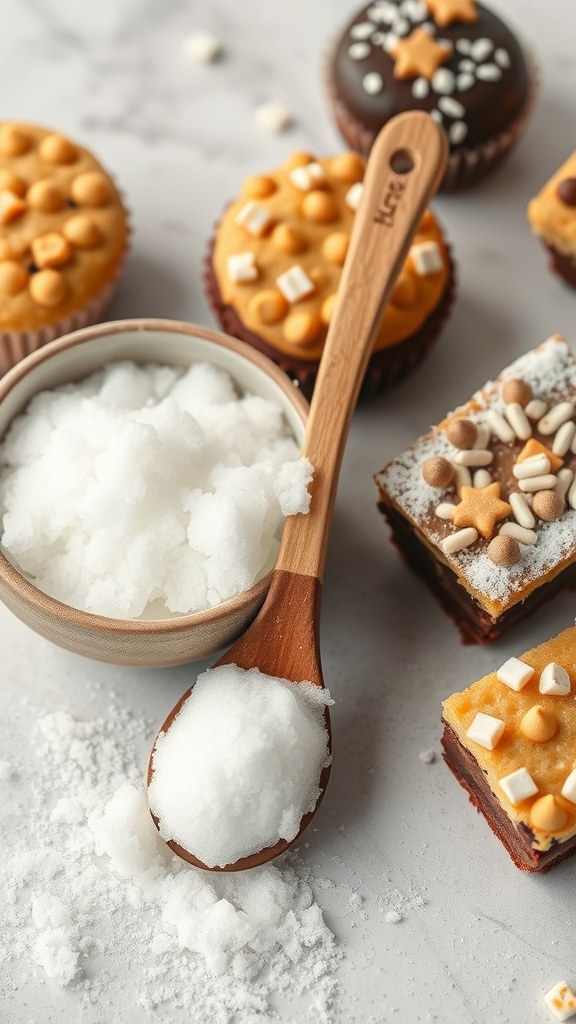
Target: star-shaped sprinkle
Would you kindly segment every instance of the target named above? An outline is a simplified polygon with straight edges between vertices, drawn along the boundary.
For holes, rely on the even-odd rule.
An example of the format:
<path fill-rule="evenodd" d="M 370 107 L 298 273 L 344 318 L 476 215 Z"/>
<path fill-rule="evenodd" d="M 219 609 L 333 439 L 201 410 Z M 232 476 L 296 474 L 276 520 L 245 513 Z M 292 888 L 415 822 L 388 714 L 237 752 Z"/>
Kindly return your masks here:
<path fill-rule="evenodd" d="M 482 488 L 477 488 L 466 486 L 461 487 L 461 501 L 455 508 L 453 516 L 453 523 L 457 528 L 474 527 L 487 541 L 492 537 L 497 522 L 509 516 L 512 510 L 510 504 L 500 499 L 500 485 L 497 481 Z"/>
<path fill-rule="evenodd" d="M 476 0 L 424 0 L 426 6 L 429 12 L 432 16 L 437 26 L 444 27 L 449 25 L 456 21 L 467 22 L 476 22 L 478 19 L 477 5 Z"/>
<path fill-rule="evenodd" d="M 521 462 L 528 458 L 532 457 L 536 455 L 543 454 L 547 457 L 550 463 L 550 472 L 555 474 L 563 464 L 563 459 L 553 454 L 549 448 L 534 438 L 530 438 L 526 443 L 518 455 L 516 461 Z"/>
<path fill-rule="evenodd" d="M 431 35 L 424 28 L 416 28 L 408 37 L 399 40 L 391 51 L 391 56 L 395 59 L 394 76 L 398 79 L 402 79 L 422 77 L 430 81 L 437 70 L 452 55 L 452 47 L 448 45 L 437 43 Z"/>

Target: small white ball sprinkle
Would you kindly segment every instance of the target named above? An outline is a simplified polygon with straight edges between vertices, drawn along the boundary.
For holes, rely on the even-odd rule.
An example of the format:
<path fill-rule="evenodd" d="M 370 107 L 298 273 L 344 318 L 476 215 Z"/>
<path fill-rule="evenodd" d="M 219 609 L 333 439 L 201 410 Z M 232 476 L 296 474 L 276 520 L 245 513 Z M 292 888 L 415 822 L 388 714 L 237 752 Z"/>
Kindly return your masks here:
<path fill-rule="evenodd" d="M 183 53 L 197 63 L 210 63 L 215 61 L 222 54 L 223 50 L 222 45 L 218 38 L 211 33 L 202 31 L 198 31 L 189 35 L 184 42 L 183 47 Z"/>

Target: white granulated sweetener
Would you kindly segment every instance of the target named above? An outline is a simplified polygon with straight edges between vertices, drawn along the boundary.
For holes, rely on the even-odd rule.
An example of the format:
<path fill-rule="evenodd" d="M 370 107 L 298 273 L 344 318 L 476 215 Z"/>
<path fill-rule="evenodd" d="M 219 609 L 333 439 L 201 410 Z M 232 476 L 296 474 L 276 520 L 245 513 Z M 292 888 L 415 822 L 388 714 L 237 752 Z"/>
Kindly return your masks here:
<path fill-rule="evenodd" d="M 112 364 L 81 382 L 38 394 L 11 428 L 0 449 L 0 506 L 3 530 L 0 541 L 8 559 L 41 590 L 68 605 L 101 615 L 125 619 L 170 617 L 212 607 L 247 590 L 274 565 L 284 516 L 308 511 L 312 468 L 308 460 L 298 458 L 297 446 L 279 405 L 254 394 L 239 395 L 229 374 L 213 365 L 198 363 L 188 369 L 124 362 Z"/>
<path fill-rule="evenodd" d="M 265 1024 L 277 1019 L 274 1009 L 278 999 L 289 1000 L 294 1009 L 289 1018 L 332 1024 L 339 953 L 312 893 L 309 873 L 294 854 L 251 872 L 214 874 L 195 870 L 171 854 L 152 824 L 141 780 L 149 723 L 112 704 L 108 720 L 76 721 L 64 710 L 34 718 L 29 704 L 22 712 L 33 735 L 23 743 L 13 771 L 0 777 L 0 817 L 4 842 L 0 870 L 0 963 L 4 974 L 10 963 L 12 994 L 20 987 L 28 1011 L 18 1016 L 4 1005 L 11 1021 L 41 1020 L 31 1013 L 34 994 L 44 977 L 43 1021 L 84 1021 L 101 1024 L 121 1019 L 116 1012 L 121 1005 L 133 1007 L 134 1019 L 174 1021 L 173 1013 L 197 1024 Z M 11 731 L 19 713 L 13 709 Z M 65 998 L 57 986 L 68 988 Z"/>
<path fill-rule="evenodd" d="M 226 865 L 276 844 L 281 839 L 291 841 L 298 833 L 302 817 L 317 805 L 321 769 L 330 762 L 324 710 L 332 702 L 328 691 L 308 682 L 295 683 L 262 674 L 258 669 L 243 670 L 234 665 L 224 665 L 202 673 L 169 729 L 158 737 L 153 758 L 153 775 L 148 790 L 149 805 L 159 820 L 160 835 L 168 841 L 172 839 L 209 867 Z"/>

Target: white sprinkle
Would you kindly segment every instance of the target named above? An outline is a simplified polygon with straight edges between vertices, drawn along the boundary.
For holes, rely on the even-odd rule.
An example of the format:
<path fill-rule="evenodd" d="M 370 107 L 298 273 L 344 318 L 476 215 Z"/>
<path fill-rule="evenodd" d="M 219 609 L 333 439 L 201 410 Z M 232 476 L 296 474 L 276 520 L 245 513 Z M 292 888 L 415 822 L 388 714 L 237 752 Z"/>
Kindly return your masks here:
<path fill-rule="evenodd" d="M 538 792 L 538 788 L 528 771 L 525 767 L 522 767 L 499 780 L 499 784 L 507 797 L 511 804 L 516 805 L 533 796 Z"/>
<path fill-rule="evenodd" d="M 517 437 L 521 440 L 528 440 L 532 434 L 532 429 L 522 407 L 519 403 L 510 403 L 506 405 L 505 414 Z"/>
<path fill-rule="evenodd" d="M 349 208 L 356 212 L 359 207 L 363 192 L 363 182 L 356 182 L 348 190 L 345 197 L 345 201 Z"/>
<path fill-rule="evenodd" d="M 474 473 L 473 480 L 473 484 L 475 488 L 480 489 L 490 485 L 493 481 L 493 480 L 489 472 L 485 469 L 481 468 Z"/>
<path fill-rule="evenodd" d="M 571 690 L 571 684 L 570 677 L 565 668 L 553 662 L 546 665 L 542 671 L 540 676 L 539 689 L 540 693 L 547 695 L 555 695 L 564 696 L 569 694 Z"/>
<path fill-rule="evenodd" d="M 492 52 L 494 48 L 492 41 L 486 37 L 482 37 L 473 42 L 470 49 L 470 54 L 473 59 L 478 62 L 483 62 Z"/>
<path fill-rule="evenodd" d="M 384 47 L 386 40 L 386 34 L 380 31 L 376 31 L 371 38 L 371 43 L 375 46 L 379 46 Z"/>
<path fill-rule="evenodd" d="M 445 554 L 452 554 L 470 546 L 477 540 L 478 534 L 477 530 L 471 527 L 467 527 L 452 534 L 442 540 L 441 547 Z"/>
<path fill-rule="evenodd" d="M 271 101 L 259 106 L 255 111 L 255 119 L 259 126 L 271 134 L 280 133 L 290 126 L 293 120 L 292 116 L 288 108 L 279 102 Z"/>
<path fill-rule="evenodd" d="M 289 178 L 293 185 L 302 191 L 308 191 L 324 184 L 326 179 L 323 167 L 318 162 L 312 161 L 305 165 L 296 167 L 291 170 L 289 174 Z"/>
<path fill-rule="evenodd" d="M 382 2 L 378 2 L 368 9 L 367 15 L 373 22 L 390 24 L 397 16 L 398 9 L 394 3 L 384 1 Z"/>
<path fill-rule="evenodd" d="M 355 42 L 348 48 L 348 54 L 352 60 L 362 60 L 369 56 L 372 48 L 369 43 L 363 42 Z"/>
<path fill-rule="evenodd" d="M 505 725 L 505 721 L 478 711 L 466 734 L 467 737 L 486 749 L 493 750 L 497 745 L 504 731 Z"/>
<path fill-rule="evenodd" d="M 536 520 L 532 513 L 524 495 L 520 492 L 514 491 L 509 494 L 508 501 L 512 507 L 514 516 L 519 525 L 530 530 L 534 527 Z"/>
<path fill-rule="evenodd" d="M 399 36 L 403 37 L 409 32 L 411 28 L 410 24 L 408 20 L 400 17 L 393 22 L 391 27 L 393 32 Z"/>
<path fill-rule="evenodd" d="M 429 81 L 422 77 L 416 78 L 412 86 L 412 94 L 415 99 L 423 99 L 428 96 L 430 89 Z"/>
<path fill-rule="evenodd" d="M 489 63 L 478 66 L 476 71 L 476 75 L 479 80 L 492 82 L 500 80 L 502 76 L 502 72 L 496 64 Z"/>
<path fill-rule="evenodd" d="M 453 519 L 454 511 L 456 506 L 449 502 L 441 502 L 435 509 L 435 515 L 443 520 L 451 521 Z"/>
<path fill-rule="evenodd" d="M 572 421 L 567 421 L 559 428 L 555 436 L 551 449 L 553 454 L 562 457 L 567 453 L 570 446 L 576 433 L 576 424 Z"/>
<path fill-rule="evenodd" d="M 535 493 L 541 490 L 553 490 L 557 483 L 557 477 L 553 474 L 549 474 L 520 480 L 518 485 L 520 490 L 526 493 Z"/>
<path fill-rule="evenodd" d="M 455 478 L 454 482 L 457 492 L 460 493 L 462 487 L 467 486 L 472 486 L 472 479 L 470 471 L 467 467 L 453 463 L 455 470 Z"/>
<path fill-rule="evenodd" d="M 365 40 L 371 37 L 375 27 L 369 22 L 364 22 L 351 26 L 350 35 L 357 40 Z"/>
<path fill-rule="evenodd" d="M 465 38 L 461 38 L 456 41 L 455 46 L 456 50 L 460 53 L 464 55 L 469 55 L 471 50 L 471 41 Z"/>
<path fill-rule="evenodd" d="M 565 781 L 560 794 L 566 799 L 576 804 L 576 768 L 568 775 Z"/>
<path fill-rule="evenodd" d="M 465 114 L 465 107 L 457 100 L 449 96 L 442 96 L 438 102 L 438 106 L 441 111 L 448 116 L 455 118 L 463 118 Z"/>
<path fill-rule="evenodd" d="M 222 53 L 222 46 L 217 37 L 208 32 L 199 31 L 191 34 L 186 38 L 183 44 L 183 53 L 197 63 L 209 63 L 215 61 Z"/>
<path fill-rule="evenodd" d="M 497 64 L 503 69 L 508 69 L 511 64 L 510 57 L 507 51 L 502 48 L 498 48 L 494 54 L 494 58 Z"/>
<path fill-rule="evenodd" d="M 544 995 L 544 1001 L 549 1009 L 557 1020 L 564 1022 L 574 1015 L 576 1011 L 576 996 L 566 981 L 561 981 Z"/>
<path fill-rule="evenodd" d="M 568 503 L 571 508 L 576 510 L 576 478 L 570 487 L 567 495 L 567 499 Z"/>
<path fill-rule="evenodd" d="M 474 448 L 485 449 L 487 448 L 491 438 L 491 431 L 488 423 L 482 421 L 476 424 L 477 430 L 477 435 L 476 440 L 473 446 Z"/>
<path fill-rule="evenodd" d="M 443 268 L 443 264 L 442 255 L 438 243 L 434 241 L 428 241 L 412 245 L 410 249 L 410 255 L 416 271 L 419 276 L 426 276 L 440 272 Z"/>
<path fill-rule="evenodd" d="M 456 464 L 471 467 L 480 467 L 490 465 L 493 461 L 494 453 L 488 450 L 477 449 L 461 450 L 453 456 L 453 460 Z"/>
<path fill-rule="evenodd" d="M 530 680 L 534 674 L 534 668 L 528 665 L 518 658 L 512 657 L 506 661 L 496 673 L 498 680 L 516 692 L 520 692 Z"/>
<path fill-rule="evenodd" d="M 536 420 L 540 420 L 546 412 L 548 407 L 547 403 L 541 399 L 534 398 L 525 406 L 525 412 L 529 419 Z"/>
<path fill-rule="evenodd" d="M 430 764 L 435 763 L 436 759 L 436 752 L 431 749 L 429 750 L 425 750 L 420 752 L 419 757 L 420 761 L 426 764 Z"/>
<path fill-rule="evenodd" d="M 574 407 L 572 402 L 565 401 L 552 406 L 549 410 L 539 421 L 537 425 L 537 429 L 541 434 L 548 435 L 556 432 L 561 425 L 572 418 L 574 414 Z"/>
<path fill-rule="evenodd" d="M 399 40 L 398 36 L 392 32 L 388 32 L 383 43 L 383 47 L 387 53 L 391 53 L 395 48 Z"/>
<path fill-rule="evenodd" d="M 273 222 L 273 218 L 268 211 L 254 200 L 250 200 L 244 205 L 236 215 L 235 222 L 243 227 L 251 234 L 256 237 L 262 236 Z"/>
<path fill-rule="evenodd" d="M 493 434 L 504 444 L 510 444 L 514 442 L 515 438 L 514 432 L 503 416 L 493 408 L 486 411 L 486 419 L 490 426 Z"/>
<path fill-rule="evenodd" d="M 227 265 L 227 272 L 229 280 L 233 282 L 246 282 L 255 280 L 258 276 L 258 270 L 254 252 L 248 251 L 228 256 L 226 263 Z"/>
<path fill-rule="evenodd" d="M 574 471 L 568 468 L 562 468 L 556 474 L 558 482 L 555 489 L 556 493 L 560 498 L 565 499 L 568 491 L 570 488 L 574 479 Z"/>
<path fill-rule="evenodd" d="M 430 115 L 435 122 L 439 124 L 442 124 L 443 119 L 440 111 L 436 109 L 432 109 L 430 112 Z"/>
<path fill-rule="evenodd" d="M 409 18 L 412 22 L 419 23 L 427 17 L 427 9 L 424 3 L 419 0 L 403 0 L 399 7 L 399 10 L 402 15 Z"/>
<path fill-rule="evenodd" d="M 450 126 L 448 134 L 450 142 L 454 145 L 459 145 L 465 138 L 468 132 L 468 128 L 464 121 L 457 121 Z"/>
<path fill-rule="evenodd" d="M 465 58 L 458 62 L 458 70 L 461 72 L 474 72 L 476 67 L 475 61 Z"/>
<path fill-rule="evenodd" d="M 456 78 L 456 90 L 459 92 L 466 92 L 474 86 L 475 82 L 475 77 L 470 73 L 459 73 Z"/>
<path fill-rule="evenodd" d="M 525 545 L 531 546 L 537 543 L 538 537 L 536 532 L 512 522 L 506 522 L 499 530 L 499 535 L 510 537 Z"/>
<path fill-rule="evenodd" d="M 454 93 L 455 83 L 455 76 L 453 72 L 446 68 L 438 68 L 434 74 L 432 80 L 432 88 L 435 93 L 446 95 Z"/>
<path fill-rule="evenodd" d="M 551 465 L 550 461 L 544 452 L 542 452 L 518 462 L 514 465 L 512 470 L 515 478 L 519 480 L 537 477 L 550 472 Z"/>
<path fill-rule="evenodd" d="M 372 96 L 378 94 L 382 91 L 383 85 L 383 80 L 381 75 L 377 72 L 371 72 L 364 76 L 362 84 L 365 92 Z"/>
<path fill-rule="evenodd" d="M 276 284 L 283 295 L 290 304 L 295 303 L 309 295 L 315 290 L 315 285 L 306 272 L 301 266 L 296 264 L 280 275 L 276 279 Z"/>

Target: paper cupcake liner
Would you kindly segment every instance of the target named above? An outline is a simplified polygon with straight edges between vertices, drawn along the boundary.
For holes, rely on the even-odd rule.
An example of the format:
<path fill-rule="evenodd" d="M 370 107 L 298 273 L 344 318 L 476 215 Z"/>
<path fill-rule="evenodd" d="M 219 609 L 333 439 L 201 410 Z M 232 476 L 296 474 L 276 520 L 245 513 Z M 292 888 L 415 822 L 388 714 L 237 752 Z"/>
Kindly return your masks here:
<path fill-rule="evenodd" d="M 538 92 L 540 78 L 536 61 L 530 49 L 523 47 L 528 70 L 529 85 L 527 98 L 521 110 L 506 129 L 472 148 L 460 147 L 449 155 L 447 170 L 438 190 L 444 193 L 455 192 L 470 186 L 488 175 L 501 164 L 522 136 L 534 106 Z M 351 148 L 367 158 L 378 133 L 370 129 L 350 113 L 343 101 L 338 98 L 335 82 L 330 70 L 331 62 L 330 57 L 326 61 L 325 81 L 335 120 L 342 136 Z"/>
<path fill-rule="evenodd" d="M 456 294 L 456 269 L 450 246 L 445 243 L 448 257 L 450 271 L 447 283 L 439 303 L 416 332 L 396 344 L 374 352 L 370 359 L 360 393 L 360 399 L 368 398 L 384 392 L 409 375 L 424 358 L 438 336 L 451 310 Z M 306 398 L 311 398 L 319 366 L 319 360 L 300 360 L 280 352 L 246 327 L 233 307 L 223 303 L 213 266 L 212 259 L 216 236 L 212 236 L 205 254 L 203 276 L 206 295 L 217 319 L 227 333 L 251 345 L 272 360 L 297 384 Z"/>

